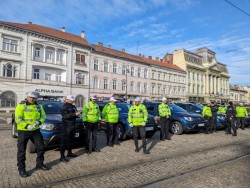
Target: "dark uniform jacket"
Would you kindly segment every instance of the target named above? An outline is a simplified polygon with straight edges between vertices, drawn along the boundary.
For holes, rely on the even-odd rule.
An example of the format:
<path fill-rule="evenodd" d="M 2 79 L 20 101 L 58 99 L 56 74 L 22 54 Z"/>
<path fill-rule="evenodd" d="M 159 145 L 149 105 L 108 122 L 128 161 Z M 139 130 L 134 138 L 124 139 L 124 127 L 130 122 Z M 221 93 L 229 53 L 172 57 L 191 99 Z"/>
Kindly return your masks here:
<path fill-rule="evenodd" d="M 236 116 L 236 110 L 235 106 L 228 106 L 227 109 L 226 114 L 226 118 L 228 121 L 235 118 Z"/>
<path fill-rule="evenodd" d="M 212 106 L 211 109 L 213 118 L 214 117 L 216 117 L 218 109 L 216 106 Z"/>
<path fill-rule="evenodd" d="M 76 121 L 77 116 L 75 114 L 77 111 L 76 107 L 72 104 L 68 103 L 66 103 L 61 107 L 60 111 L 61 109 L 62 121 L 63 125 L 74 126 Z"/>

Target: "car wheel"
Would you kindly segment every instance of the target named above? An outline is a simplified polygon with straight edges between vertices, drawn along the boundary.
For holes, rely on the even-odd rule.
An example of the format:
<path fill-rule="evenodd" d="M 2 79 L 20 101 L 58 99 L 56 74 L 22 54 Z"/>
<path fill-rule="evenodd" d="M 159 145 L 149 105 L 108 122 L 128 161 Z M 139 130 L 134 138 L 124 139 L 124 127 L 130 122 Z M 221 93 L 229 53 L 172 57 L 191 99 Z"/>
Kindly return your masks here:
<path fill-rule="evenodd" d="M 183 127 L 181 123 L 177 121 L 174 121 L 171 125 L 171 129 L 172 133 L 173 133 L 177 135 L 181 135 L 183 132 Z"/>
<path fill-rule="evenodd" d="M 12 138 L 17 138 L 18 136 L 17 127 L 15 122 L 13 122 L 12 125 Z"/>
<path fill-rule="evenodd" d="M 36 152 L 36 148 L 33 142 L 29 140 L 27 146 L 28 152 L 31 153 L 35 153 Z"/>
<path fill-rule="evenodd" d="M 118 124 L 117 127 L 118 140 L 122 141 L 126 139 L 126 135 L 124 134 L 124 130 L 122 125 L 120 124 Z"/>

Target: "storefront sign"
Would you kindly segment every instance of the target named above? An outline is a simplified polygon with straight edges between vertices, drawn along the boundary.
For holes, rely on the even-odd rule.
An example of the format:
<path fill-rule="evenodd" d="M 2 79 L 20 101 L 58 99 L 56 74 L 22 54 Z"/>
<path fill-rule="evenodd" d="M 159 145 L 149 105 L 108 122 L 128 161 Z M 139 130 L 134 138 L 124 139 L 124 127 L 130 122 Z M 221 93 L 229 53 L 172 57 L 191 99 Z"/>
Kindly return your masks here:
<path fill-rule="evenodd" d="M 36 92 L 43 93 L 48 93 L 59 94 L 63 94 L 63 90 L 59 90 L 47 89 L 35 89 Z"/>

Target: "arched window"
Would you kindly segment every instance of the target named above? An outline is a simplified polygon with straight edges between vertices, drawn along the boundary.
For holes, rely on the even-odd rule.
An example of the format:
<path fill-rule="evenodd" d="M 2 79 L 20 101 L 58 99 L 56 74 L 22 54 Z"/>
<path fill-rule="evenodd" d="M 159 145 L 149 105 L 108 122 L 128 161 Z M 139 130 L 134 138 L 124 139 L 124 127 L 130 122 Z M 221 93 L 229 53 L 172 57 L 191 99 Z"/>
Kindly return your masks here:
<path fill-rule="evenodd" d="M 98 88 L 98 79 L 99 78 L 95 77 L 93 79 L 93 88 L 96 89 Z"/>
<path fill-rule="evenodd" d="M 139 83 L 137 83 L 137 92 L 140 93 L 141 91 L 141 84 Z"/>
<path fill-rule="evenodd" d="M 104 62 L 104 72 L 108 72 L 109 70 L 109 66 L 108 62 Z"/>
<path fill-rule="evenodd" d="M 1 94 L 0 95 L 0 107 L 15 107 L 16 105 L 16 96 L 14 92 L 10 91 L 6 91 Z"/>
<path fill-rule="evenodd" d="M 117 73 L 117 64 L 115 62 L 113 65 L 113 73 Z"/>
<path fill-rule="evenodd" d="M 14 77 L 12 78 L 16 77 L 16 66 L 11 65 L 13 64 L 7 63 L 9 64 L 5 64 L 3 67 L 3 77 Z"/>
<path fill-rule="evenodd" d="M 131 67 L 131 72 L 130 70 L 131 76 L 134 76 L 134 67 Z"/>
<path fill-rule="evenodd" d="M 122 75 L 126 75 L 126 65 L 122 65 Z"/>
<path fill-rule="evenodd" d="M 75 104 L 77 108 L 82 108 L 84 104 L 85 100 L 84 96 L 82 95 L 77 95 L 75 99 Z"/>
<path fill-rule="evenodd" d="M 144 69 L 144 78 L 147 78 L 148 76 L 148 70 L 146 69 Z"/>
<path fill-rule="evenodd" d="M 103 89 L 108 89 L 108 79 L 106 78 L 104 78 L 104 84 Z"/>
<path fill-rule="evenodd" d="M 138 77 L 141 77 L 141 68 L 138 68 Z"/>
<path fill-rule="evenodd" d="M 117 90 L 117 80 L 114 79 L 113 82 L 113 90 Z"/>
<path fill-rule="evenodd" d="M 99 63 L 97 59 L 95 59 L 94 62 L 94 70 L 97 70 L 95 71 L 99 70 Z"/>
<path fill-rule="evenodd" d="M 125 91 L 126 87 L 126 81 L 124 80 L 122 80 L 122 91 Z"/>
<path fill-rule="evenodd" d="M 147 83 L 144 83 L 144 90 L 143 88 L 145 94 L 146 92 L 147 94 Z"/>

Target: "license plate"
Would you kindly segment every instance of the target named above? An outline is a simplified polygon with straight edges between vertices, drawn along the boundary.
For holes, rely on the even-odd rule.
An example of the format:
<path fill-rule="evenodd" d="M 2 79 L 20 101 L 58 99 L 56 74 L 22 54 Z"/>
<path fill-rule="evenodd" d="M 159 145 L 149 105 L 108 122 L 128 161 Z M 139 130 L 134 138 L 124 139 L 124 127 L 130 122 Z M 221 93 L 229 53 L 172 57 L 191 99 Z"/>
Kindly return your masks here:
<path fill-rule="evenodd" d="M 75 133 L 75 137 L 79 137 L 79 133 Z"/>
<path fill-rule="evenodd" d="M 204 125 L 204 123 L 200 124 L 198 124 L 198 127 L 203 127 Z"/>
<path fill-rule="evenodd" d="M 154 130 L 154 128 L 152 127 L 145 127 L 145 130 L 148 131 Z"/>

